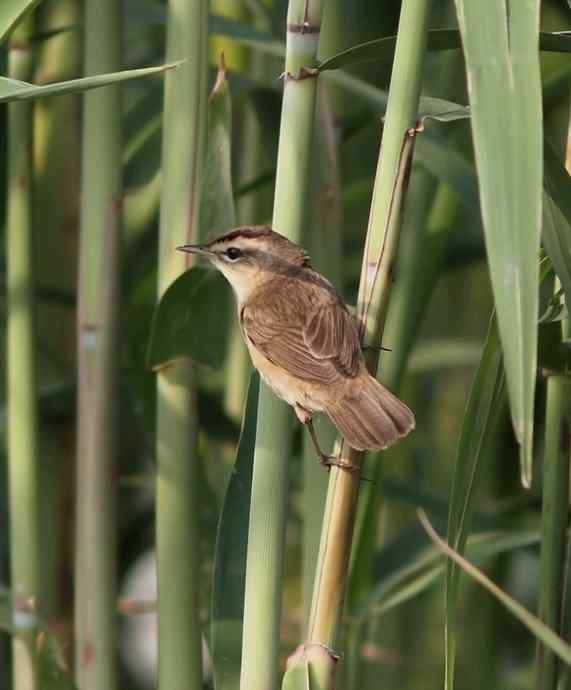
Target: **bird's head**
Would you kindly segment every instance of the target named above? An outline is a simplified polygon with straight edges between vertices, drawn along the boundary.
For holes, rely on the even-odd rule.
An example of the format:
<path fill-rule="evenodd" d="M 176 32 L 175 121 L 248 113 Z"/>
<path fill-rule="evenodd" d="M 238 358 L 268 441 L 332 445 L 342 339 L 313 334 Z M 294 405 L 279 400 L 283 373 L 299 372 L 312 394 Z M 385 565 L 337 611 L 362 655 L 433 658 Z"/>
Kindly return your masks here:
<path fill-rule="evenodd" d="M 254 290 L 277 275 L 295 275 L 309 265 L 309 259 L 304 250 L 267 226 L 246 226 L 232 230 L 217 238 L 201 245 L 184 245 L 177 248 L 178 250 L 203 256 L 211 261 L 216 268 L 221 271 L 232 286 L 239 302 L 244 302 Z"/>

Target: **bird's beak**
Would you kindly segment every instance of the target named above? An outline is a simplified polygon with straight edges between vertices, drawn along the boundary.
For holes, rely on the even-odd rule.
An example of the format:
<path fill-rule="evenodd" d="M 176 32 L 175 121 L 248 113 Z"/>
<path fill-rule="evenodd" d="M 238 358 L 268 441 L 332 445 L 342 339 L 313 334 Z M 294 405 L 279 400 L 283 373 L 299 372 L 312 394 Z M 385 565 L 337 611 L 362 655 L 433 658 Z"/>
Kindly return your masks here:
<path fill-rule="evenodd" d="M 202 245 L 198 245 L 188 244 L 189 245 L 184 245 L 176 247 L 176 250 L 184 252 L 189 253 L 208 256 L 213 254 L 213 252 Z"/>

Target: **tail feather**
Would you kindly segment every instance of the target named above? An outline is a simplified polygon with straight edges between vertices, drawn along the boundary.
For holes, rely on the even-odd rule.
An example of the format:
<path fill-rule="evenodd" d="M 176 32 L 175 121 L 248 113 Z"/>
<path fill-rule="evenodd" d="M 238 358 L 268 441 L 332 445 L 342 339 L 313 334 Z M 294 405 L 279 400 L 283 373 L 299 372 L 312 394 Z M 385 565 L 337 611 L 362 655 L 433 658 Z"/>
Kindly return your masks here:
<path fill-rule="evenodd" d="M 326 412 L 334 424 L 344 437 L 350 446 L 357 450 L 378 450 L 387 448 L 414 429 L 415 423 L 414 415 L 407 406 L 370 375 L 357 394 L 345 397 L 327 408 Z"/>

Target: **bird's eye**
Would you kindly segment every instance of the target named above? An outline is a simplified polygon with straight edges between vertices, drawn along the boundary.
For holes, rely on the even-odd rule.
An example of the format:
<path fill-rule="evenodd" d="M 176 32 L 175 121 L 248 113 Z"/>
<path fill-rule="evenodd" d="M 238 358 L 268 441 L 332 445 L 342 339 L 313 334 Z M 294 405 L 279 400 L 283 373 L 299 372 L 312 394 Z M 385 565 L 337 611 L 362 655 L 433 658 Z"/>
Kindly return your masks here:
<path fill-rule="evenodd" d="M 242 255 L 242 251 L 239 249 L 235 247 L 231 247 L 226 250 L 226 255 L 231 261 L 235 261 L 239 259 Z"/>

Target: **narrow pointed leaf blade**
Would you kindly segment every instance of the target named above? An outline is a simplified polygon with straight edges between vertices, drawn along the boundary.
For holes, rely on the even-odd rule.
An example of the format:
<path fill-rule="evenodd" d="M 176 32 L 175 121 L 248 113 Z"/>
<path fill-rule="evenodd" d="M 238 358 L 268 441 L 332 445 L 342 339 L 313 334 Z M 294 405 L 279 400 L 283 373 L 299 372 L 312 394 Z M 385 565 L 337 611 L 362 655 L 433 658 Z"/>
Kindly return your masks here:
<path fill-rule="evenodd" d="M 200 216 L 202 229 L 209 235 L 221 233 L 235 226 L 235 210 L 233 194 L 231 163 L 231 126 L 232 112 L 230 92 L 223 61 L 219 67 L 217 77 L 208 101 L 208 120 L 207 147 L 205 159 L 205 171 L 202 191 Z"/>
<path fill-rule="evenodd" d="M 463 554 L 466 543 L 473 507 L 474 492 L 478 475 L 483 461 L 490 448 L 490 444 L 504 404 L 504 371 L 499 337 L 496 320 L 492 317 L 481 360 L 475 377 L 463 422 L 451 490 L 448 523 L 448 541 L 458 553 Z M 456 616 L 459 582 L 459 572 L 457 564 L 453 561 L 448 561 L 446 569 L 446 608 L 445 631 L 446 642 L 445 657 L 445 690 L 452 690 L 454 686 L 454 676 L 456 637 Z"/>
<path fill-rule="evenodd" d="M 480 195 L 480 200 L 491 279 L 503 351 L 513 428 L 519 445 L 522 483 L 529 488 L 531 483 L 534 403 L 537 350 L 538 274 L 537 261 L 541 228 L 543 167 L 541 93 L 538 52 L 538 2 L 509 3 L 510 17 L 504 1 L 486 0 L 478 3 L 456 0 L 456 4 L 467 69 L 472 115 L 471 119 Z"/>
<path fill-rule="evenodd" d="M 254 371 L 250 381 L 235 464 L 226 492 L 218 526 L 215 552 L 214 573 L 214 582 L 212 596 L 211 650 L 214 670 L 215 690 L 238 690 L 239 685 L 242 644 L 242 625 L 244 601 L 246 553 L 247 545 L 253 459 L 255 446 L 259 376 Z"/>
<path fill-rule="evenodd" d="M 175 67 L 180 63 L 172 63 L 161 66 L 127 70 L 115 73 L 104 74 L 45 85 L 39 86 L 11 79 L 0 77 L 0 103 L 15 101 L 21 101 L 44 97 L 77 93 L 138 78 L 160 74 Z"/>
<path fill-rule="evenodd" d="M 563 661 L 568 665 L 571 665 L 571 647 L 550 628 L 541 621 L 523 606 L 496 585 L 481 571 L 468 561 L 454 551 L 444 540 L 439 537 L 432 527 L 423 511 L 419 511 L 419 517 L 428 535 L 448 557 L 452 559 L 471 577 L 486 589 L 526 627 L 534 636 L 548 647 Z"/>

